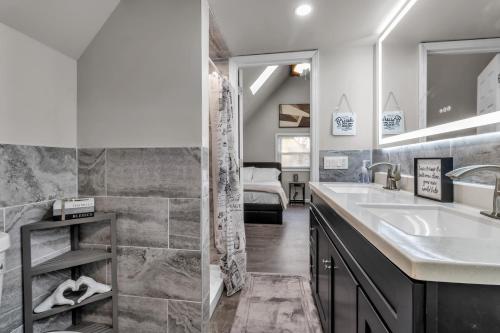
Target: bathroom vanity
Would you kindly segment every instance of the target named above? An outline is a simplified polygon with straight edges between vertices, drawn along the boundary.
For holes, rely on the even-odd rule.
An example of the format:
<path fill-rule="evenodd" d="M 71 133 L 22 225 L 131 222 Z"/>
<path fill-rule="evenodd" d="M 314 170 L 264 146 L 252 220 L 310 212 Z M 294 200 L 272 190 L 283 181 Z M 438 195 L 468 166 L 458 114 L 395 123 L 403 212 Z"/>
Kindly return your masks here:
<path fill-rule="evenodd" d="M 482 216 L 472 208 L 456 204 L 443 204 L 415 197 L 410 193 L 402 191 L 387 191 L 376 185 L 335 184 L 311 183 L 310 236 L 311 283 L 320 318 L 325 332 L 348 333 L 424 332 L 428 333 L 495 332 L 500 331 L 500 222 Z"/>

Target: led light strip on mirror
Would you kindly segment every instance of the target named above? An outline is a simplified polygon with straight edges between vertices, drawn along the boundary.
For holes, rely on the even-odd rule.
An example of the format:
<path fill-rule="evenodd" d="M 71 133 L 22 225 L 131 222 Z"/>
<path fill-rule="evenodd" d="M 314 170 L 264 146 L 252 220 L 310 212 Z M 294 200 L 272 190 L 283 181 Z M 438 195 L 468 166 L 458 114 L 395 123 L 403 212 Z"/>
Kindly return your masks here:
<path fill-rule="evenodd" d="M 500 123 L 500 111 L 485 114 L 430 127 L 388 137 L 384 137 L 382 133 L 383 102 L 382 63 L 383 56 L 382 43 L 414 6 L 419 0 L 410 0 L 405 4 L 381 34 L 377 42 L 376 58 L 377 70 L 377 94 L 378 144 L 382 146 L 410 140 L 418 139 L 441 134 L 459 131 L 498 123 Z"/>

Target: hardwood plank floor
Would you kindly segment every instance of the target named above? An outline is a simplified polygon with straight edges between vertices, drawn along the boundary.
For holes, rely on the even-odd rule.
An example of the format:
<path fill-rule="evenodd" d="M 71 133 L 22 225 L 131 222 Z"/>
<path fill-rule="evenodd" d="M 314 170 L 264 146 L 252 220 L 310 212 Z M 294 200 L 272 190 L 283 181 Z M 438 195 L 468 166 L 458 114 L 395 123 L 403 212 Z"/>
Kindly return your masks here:
<path fill-rule="evenodd" d="M 283 215 L 283 225 L 264 225 L 250 224 L 245 226 L 247 241 L 247 270 L 251 272 L 280 273 L 301 275 L 309 277 L 309 212 L 308 207 L 298 206 L 289 206 Z M 231 329 L 239 300 L 239 294 L 230 297 L 222 296 L 210 322 L 209 329 L 209 333 L 229 333 Z"/>

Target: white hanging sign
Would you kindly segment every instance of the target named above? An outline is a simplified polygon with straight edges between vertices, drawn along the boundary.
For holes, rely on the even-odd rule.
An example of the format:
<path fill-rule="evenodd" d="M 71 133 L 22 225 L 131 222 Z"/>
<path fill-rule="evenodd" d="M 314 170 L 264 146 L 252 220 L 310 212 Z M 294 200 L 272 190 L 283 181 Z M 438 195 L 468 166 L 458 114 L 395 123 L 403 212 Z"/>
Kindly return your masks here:
<path fill-rule="evenodd" d="M 336 108 L 336 112 L 333 113 L 332 124 L 332 134 L 335 136 L 352 136 L 356 135 L 357 122 L 357 118 L 356 113 L 353 112 L 346 94 L 343 94 Z M 344 100 L 348 110 L 347 112 L 340 112 Z"/>
<path fill-rule="evenodd" d="M 390 135 L 401 134 L 405 132 L 405 117 L 403 111 L 384 111 L 382 114 L 382 129 L 383 127 L 382 134 L 385 135 Z"/>
<path fill-rule="evenodd" d="M 333 135 L 340 136 L 351 136 L 356 135 L 357 118 L 355 113 L 351 112 L 335 112 L 333 115 L 333 122 L 332 126 L 333 130 Z"/>

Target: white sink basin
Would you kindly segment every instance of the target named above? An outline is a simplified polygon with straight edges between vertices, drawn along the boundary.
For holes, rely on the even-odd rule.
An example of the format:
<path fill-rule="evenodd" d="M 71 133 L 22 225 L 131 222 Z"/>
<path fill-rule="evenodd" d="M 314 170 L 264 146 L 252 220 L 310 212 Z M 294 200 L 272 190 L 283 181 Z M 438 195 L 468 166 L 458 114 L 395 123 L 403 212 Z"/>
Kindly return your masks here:
<path fill-rule="evenodd" d="M 326 187 L 335 193 L 342 194 L 367 194 L 372 193 L 375 191 L 380 191 L 372 186 L 362 185 L 357 186 L 353 185 L 352 186 L 325 184 Z"/>
<path fill-rule="evenodd" d="M 481 238 L 482 239 L 498 239 L 500 242 L 500 222 L 478 215 L 474 215 L 456 211 L 448 207 L 436 205 L 405 205 L 383 204 L 358 204 L 362 207 L 385 222 L 410 235 L 418 236 L 437 237 Z"/>
<path fill-rule="evenodd" d="M 0 253 L 6 251 L 10 246 L 10 239 L 8 234 L 6 233 L 0 232 Z"/>

